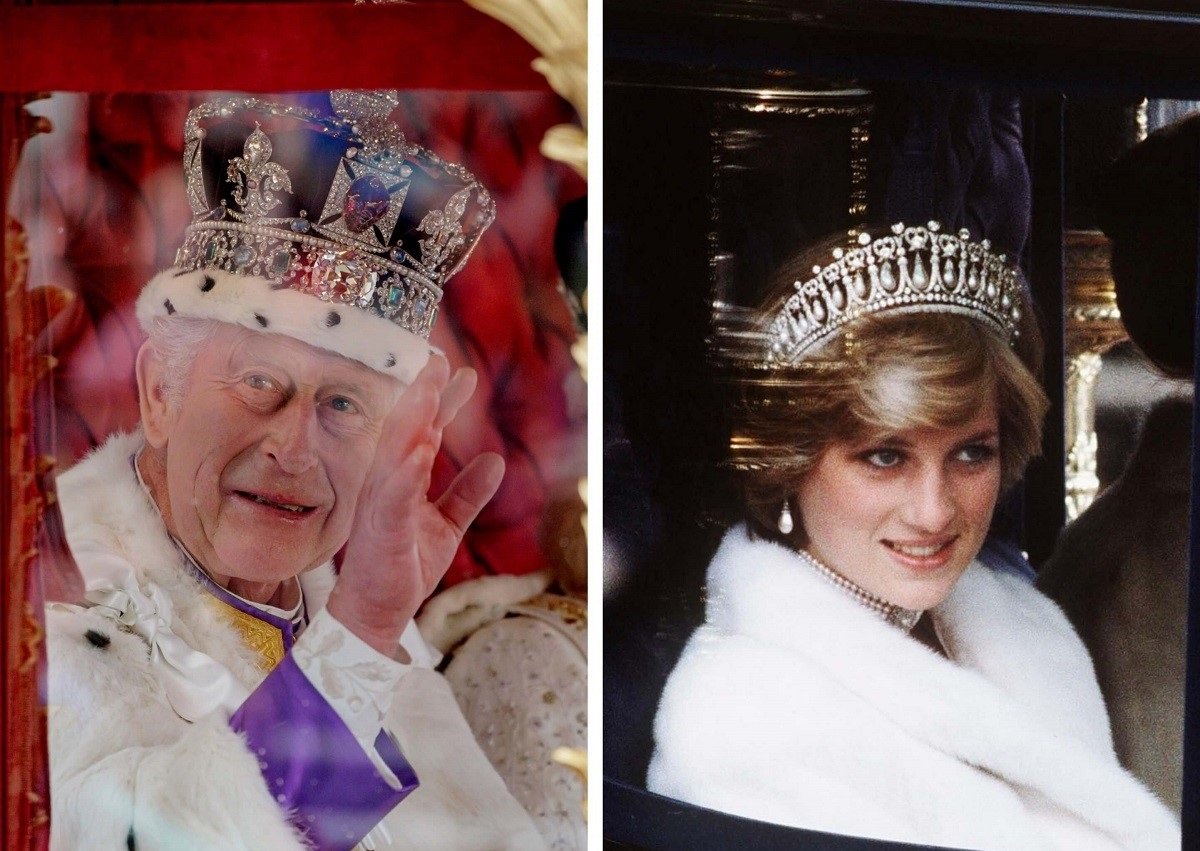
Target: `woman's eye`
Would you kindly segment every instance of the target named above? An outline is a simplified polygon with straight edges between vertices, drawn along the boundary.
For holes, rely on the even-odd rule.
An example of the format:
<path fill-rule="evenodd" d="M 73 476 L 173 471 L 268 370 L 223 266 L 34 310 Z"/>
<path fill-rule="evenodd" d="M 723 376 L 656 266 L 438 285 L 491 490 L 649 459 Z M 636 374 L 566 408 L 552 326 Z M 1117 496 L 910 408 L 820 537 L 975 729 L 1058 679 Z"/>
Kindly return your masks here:
<path fill-rule="evenodd" d="M 968 463 L 974 464 L 990 460 L 998 455 L 998 451 L 996 447 L 986 444 L 979 444 L 963 447 L 958 454 L 958 460 Z"/>
<path fill-rule="evenodd" d="M 904 459 L 903 454 L 897 450 L 887 449 L 878 449 L 864 453 L 861 457 L 868 464 L 874 467 L 882 469 L 886 469 L 894 467 L 901 463 Z"/>
<path fill-rule="evenodd" d="M 329 406 L 336 411 L 340 413 L 356 413 L 359 407 L 351 400 L 346 397 L 336 396 L 329 399 Z"/>
<path fill-rule="evenodd" d="M 254 374 L 244 378 L 244 383 L 256 390 L 269 391 L 273 390 L 275 386 L 274 382 L 267 376 L 259 374 Z"/>

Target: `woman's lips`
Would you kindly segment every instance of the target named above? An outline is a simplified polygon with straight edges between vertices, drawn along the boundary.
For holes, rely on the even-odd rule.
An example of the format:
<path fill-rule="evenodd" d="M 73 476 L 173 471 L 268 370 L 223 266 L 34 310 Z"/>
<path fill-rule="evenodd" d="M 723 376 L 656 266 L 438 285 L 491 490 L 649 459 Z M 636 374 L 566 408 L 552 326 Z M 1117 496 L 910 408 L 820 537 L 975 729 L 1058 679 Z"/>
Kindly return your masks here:
<path fill-rule="evenodd" d="M 906 542 L 887 540 L 882 542 L 896 560 L 909 567 L 926 570 L 936 569 L 946 565 L 952 556 L 958 536 L 947 539 L 920 542 L 910 541 Z"/>

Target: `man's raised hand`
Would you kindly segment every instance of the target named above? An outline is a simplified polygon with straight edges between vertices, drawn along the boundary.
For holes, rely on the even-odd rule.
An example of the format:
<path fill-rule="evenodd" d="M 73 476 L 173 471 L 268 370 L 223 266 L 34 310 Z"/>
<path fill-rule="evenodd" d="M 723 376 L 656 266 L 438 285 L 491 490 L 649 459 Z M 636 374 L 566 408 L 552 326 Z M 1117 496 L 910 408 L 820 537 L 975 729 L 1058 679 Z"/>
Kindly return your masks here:
<path fill-rule="evenodd" d="M 473 369 L 458 369 L 451 378 L 447 360 L 434 354 L 402 396 L 385 422 L 374 460 L 361 492 L 340 575 L 327 605 L 331 614 L 367 643 L 389 656 L 395 653 L 402 630 L 448 569 L 465 531 L 499 487 L 505 464 L 498 454 L 484 453 L 471 460 L 435 502 L 428 499 L 433 461 L 441 444 L 442 431 L 471 396 L 477 379 Z"/>

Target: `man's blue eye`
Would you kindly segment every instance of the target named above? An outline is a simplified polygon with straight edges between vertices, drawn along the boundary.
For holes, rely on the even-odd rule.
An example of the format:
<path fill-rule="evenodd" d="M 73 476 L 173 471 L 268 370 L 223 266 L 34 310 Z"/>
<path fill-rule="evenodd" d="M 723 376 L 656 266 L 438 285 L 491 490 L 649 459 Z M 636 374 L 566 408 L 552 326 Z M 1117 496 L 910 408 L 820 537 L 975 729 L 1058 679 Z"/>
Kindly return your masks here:
<path fill-rule="evenodd" d="M 330 401 L 330 406 L 335 410 L 341 413 L 353 413 L 357 412 L 357 407 L 353 401 L 344 397 L 333 397 Z"/>

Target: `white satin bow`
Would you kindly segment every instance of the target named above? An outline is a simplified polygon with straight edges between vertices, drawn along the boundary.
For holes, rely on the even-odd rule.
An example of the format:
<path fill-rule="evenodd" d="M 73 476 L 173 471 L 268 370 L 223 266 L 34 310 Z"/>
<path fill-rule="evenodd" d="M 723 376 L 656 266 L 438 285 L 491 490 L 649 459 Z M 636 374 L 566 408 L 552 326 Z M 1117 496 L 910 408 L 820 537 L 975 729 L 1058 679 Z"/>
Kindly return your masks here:
<path fill-rule="evenodd" d="M 71 547 L 83 571 L 86 585 L 85 599 L 91 612 L 113 620 L 122 628 L 141 637 L 149 646 L 151 664 L 156 670 L 173 710 L 186 721 L 195 722 L 220 709 L 231 715 L 250 694 L 226 667 L 211 657 L 193 648 L 172 632 L 173 606 L 169 597 L 151 581 L 140 585 L 128 562 L 90 540 Z M 84 607 L 54 604 L 54 608 L 76 610 Z"/>

